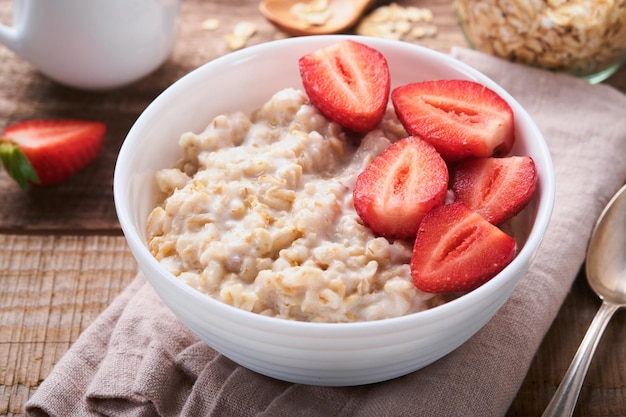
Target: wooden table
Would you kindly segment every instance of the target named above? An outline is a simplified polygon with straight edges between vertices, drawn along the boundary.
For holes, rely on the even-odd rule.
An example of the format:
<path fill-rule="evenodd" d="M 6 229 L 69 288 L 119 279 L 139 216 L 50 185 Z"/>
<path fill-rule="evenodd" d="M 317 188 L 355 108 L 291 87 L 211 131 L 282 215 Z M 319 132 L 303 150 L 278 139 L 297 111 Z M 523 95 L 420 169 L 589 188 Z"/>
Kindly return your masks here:
<path fill-rule="evenodd" d="M 112 181 L 116 155 L 131 125 L 151 100 L 170 84 L 192 69 L 229 51 L 223 38 L 237 22 L 245 20 L 256 24 L 258 30 L 248 45 L 272 40 L 277 31 L 258 14 L 256 1 L 234 0 L 183 0 L 180 38 L 170 59 L 156 72 L 132 86 L 115 91 L 95 93 L 77 91 L 54 84 L 4 47 L 0 47 L 0 130 L 14 122 L 31 118 L 76 117 L 104 121 L 108 127 L 106 147 L 99 160 L 65 184 L 56 187 L 34 189 L 26 195 L 4 173 L 0 173 L 0 287 L 0 415 L 22 416 L 24 404 L 80 334 L 97 317 L 134 277 L 137 267 L 128 249 L 117 222 L 112 195 Z M 508 414 L 512 416 L 540 416 L 560 381 L 600 303 L 580 275 L 535 358 L 518 395 L 513 401 Z M 584 384 L 576 414 L 588 416 L 626 415 L 626 332 L 622 331 L 626 317 L 618 312 L 606 331 Z M 447 53 L 453 45 L 467 46 L 459 29 L 449 0 L 398 1 L 399 4 L 430 8 L 434 12 L 438 35 L 422 39 L 418 43 Z M 11 23 L 11 0 L 0 0 L 0 22 Z M 626 67 L 607 82 L 626 93 Z M 214 31 L 203 28 L 202 23 L 211 17 L 220 20 L 220 28 Z"/>

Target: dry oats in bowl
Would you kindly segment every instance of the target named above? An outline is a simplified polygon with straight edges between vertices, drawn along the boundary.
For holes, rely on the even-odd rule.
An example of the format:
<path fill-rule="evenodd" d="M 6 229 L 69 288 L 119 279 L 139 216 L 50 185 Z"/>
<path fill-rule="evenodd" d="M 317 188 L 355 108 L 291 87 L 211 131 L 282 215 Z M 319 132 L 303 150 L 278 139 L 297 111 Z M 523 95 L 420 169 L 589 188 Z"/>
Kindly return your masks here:
<path fill-rule="evenodd" d="M 509 60 L 556 71 L 565 72 L 588 79 L 591 83 L 600 82 L 611 76 L 626 60 L 626 1 L 620 0 L 454 0 L 454 5 L 462 28 L 470 45 L 477 49 Z"/>

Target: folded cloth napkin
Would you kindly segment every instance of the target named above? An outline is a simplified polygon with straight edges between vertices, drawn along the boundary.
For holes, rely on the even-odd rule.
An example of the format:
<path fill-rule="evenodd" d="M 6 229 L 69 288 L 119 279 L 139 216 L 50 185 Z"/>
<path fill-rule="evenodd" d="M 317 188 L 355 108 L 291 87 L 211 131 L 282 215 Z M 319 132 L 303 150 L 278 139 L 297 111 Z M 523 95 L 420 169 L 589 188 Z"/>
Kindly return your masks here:
<path fill-rule="evenodd" d="M 626 106 L 626 96 L 606 85 L 590 85 L 581 80 L 507 62 L 466 49 L 453 49 L 453 56 L 481 70 L 508 90 L 533 116 L 549 144 L 556 170 L 557 192 L 554 214 L 541 248 L 530 269 L 507 302 L 489 323 L 461 347 L 428 367 L 401 378 L 365 386 L 332 388 L 291 384 L 257 374 L 235 364 L 210 348 L 183 326 L 164 305 L 141 274 L 79 338 L 27 403 L 26 410 L 30 416 L 81 416 L 96 415 L 145 416 L 331 416 L 493 416 L 504 415 L 522 383 L 532 359 L 563 301 L 584 260 L 587 242 L 594 224 L 605 203 L 626 180 L 626 120 L 623 113 Z"/>

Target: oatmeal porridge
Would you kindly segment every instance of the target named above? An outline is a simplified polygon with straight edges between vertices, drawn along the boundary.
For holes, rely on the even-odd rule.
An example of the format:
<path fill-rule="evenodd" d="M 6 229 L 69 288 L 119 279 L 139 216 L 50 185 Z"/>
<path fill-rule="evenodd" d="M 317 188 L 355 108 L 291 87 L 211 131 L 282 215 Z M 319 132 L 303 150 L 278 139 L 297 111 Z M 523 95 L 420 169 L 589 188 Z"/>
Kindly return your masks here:
<path fill-rule="evenodd" d="M 216 117 L 204 131 L 198 134 L 186 133 L 179 139 L 184 157 L 173 167 L 156 173 L 157 184 L 164 195 L 162 204 L 154 209 L 148 219 L 147 230 L 150 252 L 169 270 L 181 280 L 201 292 L 230 305 L 259 314 L 294 320 L 324 322 L 368 321 L 404 315 L 426 309 L 437 303 L 432 294 L 423 293 L 412 284 L 410 270 L 412 242 L 391 241 L 375 235 L 362 222 L 353 207 L 352 192 L 355 179 L 368 163 L 394 141 L 406 134 L 390 109 L 379 129 L 368 133 L 356 147 L 338 124 L 329 121 L 310 104 L 305 93 L 295 89 L 285 89 L 277 93 L 258 110 L 249 115 L 241 112 Z"/>

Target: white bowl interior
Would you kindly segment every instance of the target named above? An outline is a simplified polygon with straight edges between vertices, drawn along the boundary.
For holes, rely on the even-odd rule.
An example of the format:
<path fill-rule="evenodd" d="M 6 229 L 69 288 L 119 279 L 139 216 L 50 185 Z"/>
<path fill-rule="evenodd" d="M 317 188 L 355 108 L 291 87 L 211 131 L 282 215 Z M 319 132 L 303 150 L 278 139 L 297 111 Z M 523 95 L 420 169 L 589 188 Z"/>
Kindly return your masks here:
<path fill-rule="evenodd" d="M 179 281 L 160 266 L 146 248 L 145 227 L 148 214 L 158 203 L 153 176 L 158 169 L 169 167 L 182 155 L 177 142 L 183 132 L 201 132 L 215 116 L 233 111 L 252 111 L 269 99 L 274 92 L 286 87 L 301 87 L 297 60 L 306 53 L 350 36 L 331 35 L 285 39 L 241 50 L 210 62 L 183 77 L 164 92 L 144 111 L 130 131 L 120 151 L 115 171 L 114 194 L 119 220 L 130 247 L 140 267 L 161 297 L 183 323 L 214 348 L 240 364 L 263 374 L 293 382 L 321 385 L 354 385 L 382 381 L 422 368 L 460 346 L 489 320 L 506 300 L 527 269 L 548 224 L 554 199 L 554 175 L 549 152 L 540 132 L 526 111 L 505 91 L 485 76 L 451 57 L 407 43 L 362 37 L 357 39 L 381 51 L 389 63 L 392 87 L 421 80 L 454 78 L 475 80 L 488 86 L 509 101 L 515 113 L 517 140 L 512 153 L 533 156 L 540 178 L 536 196 L 517 222 L 519 229 L 529 231 L 517 258 L 495 278 L 475 291 L 437 308 L 407 316 L 373 322 L 332 324 L 294 322 L 262 316 L 239 310 L 203 295 Z"/>

